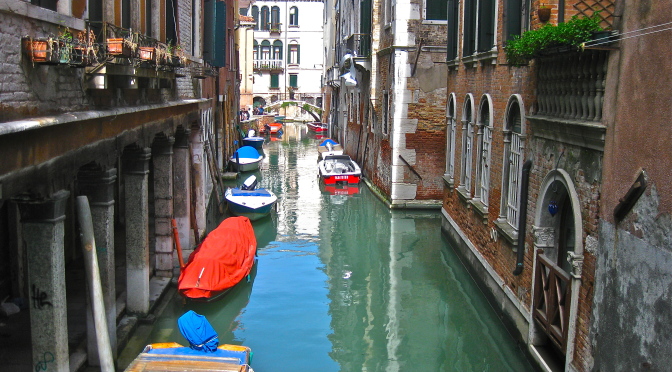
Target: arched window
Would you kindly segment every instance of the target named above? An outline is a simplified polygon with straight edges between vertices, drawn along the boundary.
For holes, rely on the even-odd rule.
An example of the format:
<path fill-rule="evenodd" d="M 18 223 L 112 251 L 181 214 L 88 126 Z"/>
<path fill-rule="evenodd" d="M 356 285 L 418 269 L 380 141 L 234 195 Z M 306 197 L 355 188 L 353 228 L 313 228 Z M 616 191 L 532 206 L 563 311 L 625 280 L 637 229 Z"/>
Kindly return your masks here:
<path fill-rule="evenodd" d="M 290 64 L 299 64 L 300 62 L 300 47 L 297 41 L 293 40 L 294 41 L 291 41 L 288 47 L 288 56 L 287 63 Z"/>
<path fill-rule="evenodd" d="M 253 42 L 253 60 L 257 60 L 260 59 L 260 54 L 259 45 L 256 39 Z"/>
<path fill-rule="evenodd" d="M 493 107 L 491 98 L 489 94 L 484 94 L 479 105 L 478 124 L 478 139 L 477 176 L 475 194 L 475 198 L 480 201 L 483 207 L 487 208 L 489 195 L 490 162 L 492 142 L 493 114 Z"/>
<path fill-rule="evenodd" d="M 456 119 L 456 98 L 455 93 L 451 93 L 447 102 L 446 115 L 447 131 L 446 154 L 446 172 L 445 177 L 451 185 L 454 184 L 455 153 L 457 120 Z"/>
<path fill-rule="evenodd" d="M 277 6 L 273 6 L 271 9 L 271 22 L 270 29 L 273 30 L 279 30 L 281 25 L 280 20 L 280 8 Z"/>
<path fill-rule="evenodd" d="M 268 31 L 269 29 L 269 21 L 270 23 L 269 14 L 269 9 L 267 6 L 263 6 L 261 9 L 260 26 L 260 30 L 264 30 Z"/>
<path fill-rule="evenodd" d="M 259 16 L 259 9 L 256 5 L 252 7 L 252 17 L 253 17 L 255 21 L 255 25 L 254 30 L 259 30 L 259 25 L 260 21 Z"/>
<path fill-rule="evenodd" d="M 517 232 L 519 222 L 520 194 L 520 182 L 522 170 L 524 146 L 523 138 L 524 126 L 522 99 L 521 95 L 514 95 L 509 100 L 506 111 L 504 129 L 504 158 L 502 174 L 502 197 L 500 215 L 499 220 L 508 223 Z"/>
<path fill-rule="evenodd" d="M 260 59 L 266 60 L 270 60 L 271 58 L 271 45 L 269 41 L 264 39 L 261 43 L 260 52 L 261 54 Z"/>
<path fill-rule="evenodd" d="M 276 40 L 273 42 L 272 55 L 272 59 L 277 60 L 282 60 L 283 56 L 283 44 L 280 40 Z"/>
<path fill-rule="evenodd" d="M 474 122 L 473 118 L 474 114 L 474 106 L 472 94 L 467 94 L 463 108 L 462 117 L 462 153 L 461 166 L 460 185 L 457 189 L 467 198 L 471 198 L 472 174 L 471 176 L 472 168 L 473 142 Z"/>
<path fill-rule="evenodd" d="M 299 12 L 298 14 L 298 9 L 296 6 L 292 6 L 289 11 L 289 25 L 292 26 L 298 26 L 298 18 Z"/>

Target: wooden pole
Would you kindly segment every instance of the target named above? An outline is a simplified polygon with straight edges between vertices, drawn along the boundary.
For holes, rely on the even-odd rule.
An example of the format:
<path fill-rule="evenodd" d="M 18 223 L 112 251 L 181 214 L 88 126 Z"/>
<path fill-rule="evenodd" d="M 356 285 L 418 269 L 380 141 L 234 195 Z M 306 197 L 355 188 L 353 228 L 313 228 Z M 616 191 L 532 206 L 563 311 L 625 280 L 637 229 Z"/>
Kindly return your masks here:
<path fill-rule="evenodd" d="M 175 247 L 178 254 L 178 260 L 180 267 L 181 271 L 183 269 L 185 265 L 184 263 L 179 235 L 178 229 L 177 226 L 176 221 L 175 219 L 171 219 L 171 224 L 173 232 Z"/>
<path fill-rule="evenodd" d="M 77 211 L 81 233 L 81 241 L 83 249 L 86 271 L 89 282 L 90 293 L 95 330 L 101 371 L 106 372 L 114 372 L 114 365 L 106 317 L 106 311 L 104 303 L 95 243 L 91 213 L 87 196 L 78 196 L 76 201 L 77 207 Z"/>

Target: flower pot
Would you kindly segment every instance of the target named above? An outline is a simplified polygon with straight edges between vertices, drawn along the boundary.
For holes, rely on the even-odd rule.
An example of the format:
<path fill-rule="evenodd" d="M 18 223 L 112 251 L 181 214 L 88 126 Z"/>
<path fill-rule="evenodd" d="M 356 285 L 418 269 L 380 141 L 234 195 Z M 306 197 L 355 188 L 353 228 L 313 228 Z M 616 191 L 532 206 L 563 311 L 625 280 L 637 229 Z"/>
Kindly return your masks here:
<path fill-rule="evenodd" d="M 131 50 L 129 46 L 125 43 L 123 38 L 107 38 L 107 53 L 111 55 L 122 57 L 131 57 Z"/>
<path fill-rule="evenodd" d="M 540 8 L 538 9 L 537 10 L 537 15 L 540 21 L 543 22 L 547 22 L 550 20 L 551 14 L 551 8 Z"/>
<path fill-rule="evenodd" d="M 73 47 L 71 43 L 63 41 L 59 41 L 58 43 L 59 47 L 59 63 L 64 64 L 68 64 L 71 62 L 72 56 L 73 50 L 72 52 Z"/>
<path fill-rule="evenodd" d="M 141 60 L 146 61 L 154 61 L 155 59 L 155 48 L 153 47 L 139 47 L 138 50 L 138 55 Z"/>
<path fill-rule="evenodd" d="M 57 64 L 59 61 L 59 44 L 56 40 L 42 39 L 24 39 L 23 43 L 26 54 L 30 59 L 34 63 Z"/>

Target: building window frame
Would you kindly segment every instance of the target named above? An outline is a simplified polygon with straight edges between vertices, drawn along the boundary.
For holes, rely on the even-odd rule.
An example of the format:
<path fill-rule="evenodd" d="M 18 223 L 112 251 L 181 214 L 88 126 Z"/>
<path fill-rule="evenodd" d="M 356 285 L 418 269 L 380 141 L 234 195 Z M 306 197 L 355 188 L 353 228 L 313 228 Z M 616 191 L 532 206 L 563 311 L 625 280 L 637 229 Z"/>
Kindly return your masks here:
<path fill-rule="evenodd" d="M 268 6 L 262 6 L 261 10 L 260 11 L 260 16 L 259 29 L 263 31 L 269 31 L 270 21 L 270 12 Z"/>
<path fill-rule="evenodd" d="M 448 4 L 446 0 L 423 0 L 423 24 L 447 24 L 447 6 Z"/>
<path fill-rule="evenodd" d="M 490 176 L 490 168 L 492 145 L 493 123 L 493 105 L 491 96 L 485 93 L 481 98 L 479 105 L 477 120 L 477 126 L 478 130 L 477 139 L 477 159 L 474 204 L 484 217 L 487 217 L 487 213 L 489 202 Z"/>
<path fill-rule="evenodd" d="M 299 25 L 299 11 L 298 7 L 294 6 L 292 6 L 289 10 L 289 26 L 292 27 L 298 27 Z"/>
<path fill-rule="evenodd" d="M 472 186 L 472 173 L 473 153 L 474 115 L 475 111 L 473 94 L 469 93 L 465 96 L 465 101 L 462 110 L 462 140 L 461 161 L 460 184 L 458 187 L 458 192 L 467 200 L 472 198 L 471 188 Z"/>
<path fill-rule="evenodd" d="M 516 244 L 518 237 L 520 198 L 521 189 L 520 184 L 524 157 L 525 143 L 525 109 L 521 95 L 515 94 L 509 98 L 506 110 L 503 134 L 504 150 L 502 173 L 502 185 L 501 190 L 500 213 L 495 225 L 511 244 Z"/>
<path fill-rule="evenodd" d="M 476 0 L 464 2 L 464 8 L 462 25 L 463 29 L 462 48 L 462 57 L 468 57 L 490 52 L 496 52 L 497 40 L 497 13 L 498 3 L 494 0 Z"/>
<path fill-rule="evenodd" d="M 455 182 L 454 178 L 455 172 L 455 157 L 456 135 L 457 124 L 456 113 L 457 98 L 455 93 L 451 93 L 448 98 L 446 109 L 446 124 L 447 128 L 446 149 L 446 168 L 444 178 L 448 183 L 449 187 L 453 187 Z"/>

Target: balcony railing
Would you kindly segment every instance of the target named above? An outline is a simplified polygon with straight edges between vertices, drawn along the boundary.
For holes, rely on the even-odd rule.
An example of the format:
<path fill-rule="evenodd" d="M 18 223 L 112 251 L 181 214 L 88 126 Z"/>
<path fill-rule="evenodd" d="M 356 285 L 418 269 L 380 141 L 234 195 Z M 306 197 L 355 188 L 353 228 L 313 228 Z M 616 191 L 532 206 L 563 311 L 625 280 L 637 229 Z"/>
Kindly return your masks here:
<path fill-rule="evenodd" d="M 556 347 L 564 354 L 566 351 L 570 307 L 571 289 L 570 277 L 566 272 L 552 262 L 543 254 L 543 250 L 537 251 L 536 269 L 534 275 L 534 299 L 533 318 L 547 335 Z"/>
<path fill-rule="evenodd" d="M 351 34 L 346 40 L 346 48 L 353 51 L 354 57 L 362 57 L 366 58 L 370 57 L 371 51 L 371 41 L 370 34 Z"/>
<path fill-rule="evenodd" d="M 580 53 L 569 51 L 541 57 L 538 77 L 537 90 L 538 94 L 536 115 L 552 117 L 568 120 L 599 122 L 602 117 L 602 107 L 607 67 L 608 51 L 586 50 Z"/>
<path fill-rule="evenodd" d="M 284 69 L 284 61 L 280 59 L 281 60 L 267 60 L 264 59 L 260 60 L 254 60 L 253 68 L 257 71 L 280 71 Z"/>

